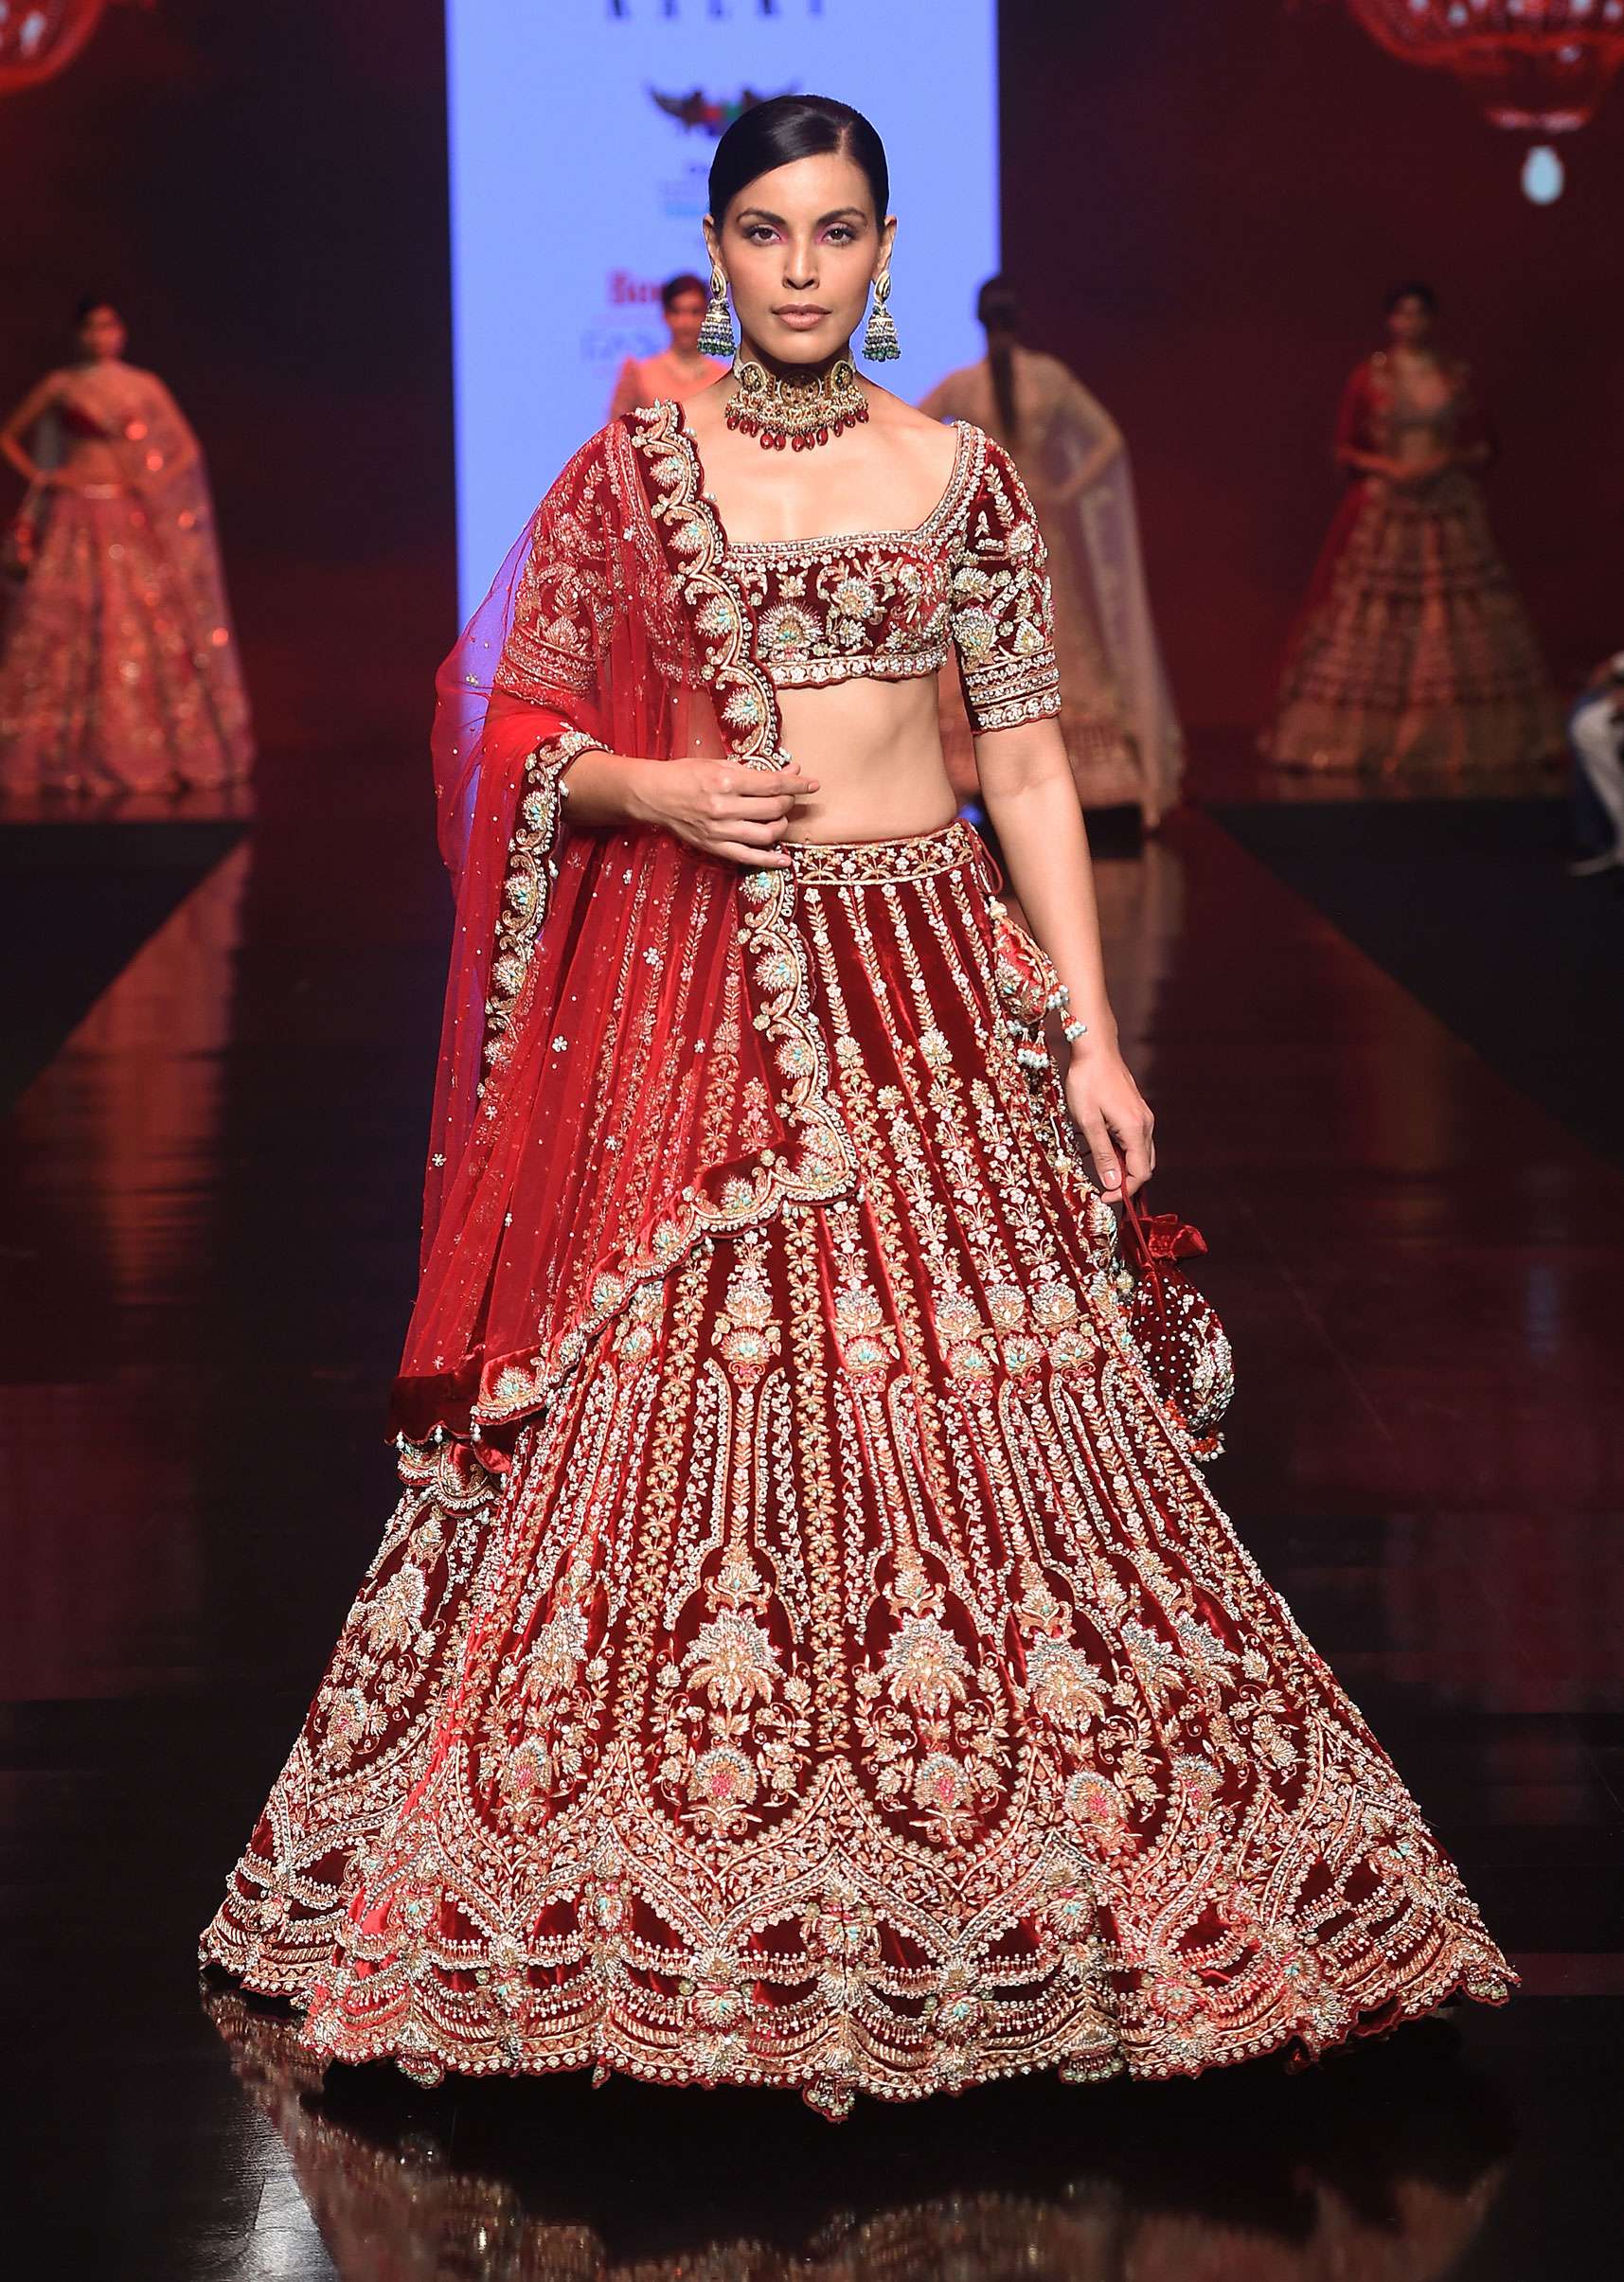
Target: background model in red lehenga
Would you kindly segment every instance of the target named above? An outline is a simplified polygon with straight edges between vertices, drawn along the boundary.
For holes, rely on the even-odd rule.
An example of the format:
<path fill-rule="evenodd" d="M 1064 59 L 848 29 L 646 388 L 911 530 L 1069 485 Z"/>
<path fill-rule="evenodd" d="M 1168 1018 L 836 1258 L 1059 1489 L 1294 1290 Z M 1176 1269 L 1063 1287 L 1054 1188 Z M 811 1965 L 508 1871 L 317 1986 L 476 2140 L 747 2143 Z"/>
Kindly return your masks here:
<path fill-rule="evenodd" d="M 976 312 L 989 338 L 987 357 L 948 376 L 927 394 L 920 407 L 935 418 L 968 419 L 997 438 L 1018 467 L 1047 540 L 1062 696 L 1062 727 L 1084 808 L 1133 804 L 1151 828 L 1179 797 L 1184 745 L 1159 649 L 1146 588 L 1130 463 L 1122 433 L 1108 412 L 1060 360 L 1022 346 L 1020 303 L 1007 279 L 993 276 L 981 287 Z M 951 773 L 961 794 L 974 791 L 974 758 L 964 710 L 944 676 L 943 738 Z"/>
<path fill-rule="evenodd" d="M 224 788 L 246 777 L 253 758 L 251 725 L 219 559 L 205 467 L 198 440 L 162 380 L 125 362 L 126 328 L 113 304 L 93 299 L 79 309 L 77 361 L 41 380 L 0 430 L 0 450 L 30 487 L 13 528 L 11 569 L 17 584 L 0 651 L 0 790 L 9 794 L 107 794 Z"/>
<path fill-rule="evenodd" d="M 611 419 L 657 401 L 683 401 L 719 379 L 728 368 L 725 363 L 702 351 L 699 341 L 707 303 L 706 288 L 698 276 L 690 273 L 674 276 L 661 287 L 662 311 L 670 338 L 669 348 L 646 359 L 628 357 L 619 370 L 610 407 Z"/>
<path fill-rule="evenodd" d="M 1436 295 L 1428 285 L 1397 287 L 1387 303 L 1388 346 L 1358 365 L 1343 392 L 1335 455 L 1353 479 L 1330 532 L 1286 658 L 1274 723 L 1262 741 L 1266 756 L 1283 767 L 1399 776 L 1484 776 L 1539 760 L 1560 749 L 1561 724 L 1540 648 L 1492 539 L 1479 480 L 1495 453 L 1492 432 L 1466 365 L 1435 346 Z"/>

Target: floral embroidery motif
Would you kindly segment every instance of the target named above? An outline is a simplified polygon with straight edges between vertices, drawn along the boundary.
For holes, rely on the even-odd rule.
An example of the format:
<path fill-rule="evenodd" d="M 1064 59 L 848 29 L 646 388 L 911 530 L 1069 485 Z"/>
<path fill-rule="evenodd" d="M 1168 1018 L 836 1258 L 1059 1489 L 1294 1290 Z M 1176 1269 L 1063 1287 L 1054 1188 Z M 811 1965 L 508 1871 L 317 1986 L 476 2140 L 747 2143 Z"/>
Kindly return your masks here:
<path fill-rule="evenodd" d="M 511 1022 L 541 927 L 544 921 L 557 868 L 554 852 L 562 813 L 563 780 L 567 770 L 583 752 L 598 749 L 593 739 L 576 730 L 539 744 L 526 759 L 514 829 L 509 845 L 487 995 L 484 1061 L 488 1071 L 499 1062 L 509 1038 Z"/>
<path fill-rule="evenodd" d="M 1059 694 L 1046 552 L 1031 503 L 1008 456 L 977 428 L 958 422 L 954 471 L 940 502 L 916 529 L 864 532 L 801 541 L 729 543 L 708 499 L 700 494 L 697 453 L 675 405 L 657 405 L 634 433 L 661 497 L 656 508 L 702 632 L 714 645 L 704 671 L 717 691 L 719 715 L 742 758 L 773 757 L 777 736 L 776 688 L 825 685 L 858 676 L 901 679 L 937 673 L 956 645 L 973 724 L 978 733 L 1059 712 Z"/>
<path fill-rule="evenodd" d="M 205 1956 L 310 2003 L 306 2041 L 320 2059 L 390 2057 L 412 2076 L 612 2067 L 662 2081 L 793 2084 L 832 2114 L 864 2091 L 903 2098 L 1041 2066 L 1073 2078 L 1187 2073 L 1288 2045 L 1308 2052 L 1466 1992 L 1496 1999 L 1508 1976 L 1454 1870 L 1357 1712 L 1239 1544 L 1151 1385 L 1115 1294 L 1109 1219 L 1068 1150 L 1003 1031 L 996 930 L 975 850 L 943 833 L 913 853 L 845 851 L 794 873 L 794 928 L 750 949 L 797 1007 L 846 1137 L 854 1176 L 839 1193 L 696 1241 L 635 1294 L 493 1478 L 454 1449 L 402 1453 L 404 1497 L 298 1743 L 205 1943 Z"/>
<path fill-rule="evenodd" d="M 515 594 L 513 619 L 505 647 L 499 685 L 525 698 L 537 686 L 586 696 L 595 686 L 599 651 L 613 630 L 615 599 L 602 536 L 602 517 L 610 508 L 608 470 L 600 459 L 595 464 L 590 444 L 582 449 L 564 474 L 578 477 L 577 503 L 549 534 L 547 546 L 534 545 Z"/>
<path fill-rule="evenodd" d="M 952 519 L 940 509 L 918 534 L 893 540 L 824 540 L 794 546 L 738 546 L 729 550 L 728 562 L 754 614 L 754 651 L 777 687 L 811 686 L 864 674 L 899 679 L 939 670 L 949 646 L 948 569 L 942 534 Z M 956 470 L 952 497 L 956 500 L 962 485 Z M 961 447 L 960 469 L 971 463 Z"/>
<path fill-rule="evenodd" d="M 977 733 L 1060 712 L 1060 691 L 1046 549 L 1029 500 L 1012 465 L 1002 452 L 989 452 L 984 489 L 974 505 L 952 577 L 951 625 L 961 661 L 967 706 Z"/>

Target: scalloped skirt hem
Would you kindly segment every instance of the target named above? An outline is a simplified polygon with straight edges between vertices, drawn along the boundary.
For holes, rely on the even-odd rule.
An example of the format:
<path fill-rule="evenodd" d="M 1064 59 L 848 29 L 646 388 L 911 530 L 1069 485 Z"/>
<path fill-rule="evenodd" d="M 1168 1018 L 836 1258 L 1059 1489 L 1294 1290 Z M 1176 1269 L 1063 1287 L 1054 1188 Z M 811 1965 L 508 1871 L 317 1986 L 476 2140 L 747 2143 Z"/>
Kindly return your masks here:
<path fill-rule="evenodd" d="M 382 2038 L 375 2048 L 326 2053 L 300 2034 L 301 2053 L 316 2079 L 330 2066 L 392 2065 L 412 2082 L 430 2089 L 449 2078 L 521 2080 L 586 2073 L 596 2090 L 615 2077 L 671 2090 L 758 2089 L 797 2094 L 811 2109 L 835 2123 L 848 2119 L 859 2094 L 899 2106 L 944 2094 L 954 2095 L 1023 2076 L 1048 2074 L 1066 2084 L 1190 2079 L 1231 2067 L 1277 2057 L 1291 2073 L 1301 2073 L 1356 2043 L 1383 2040 L 1461 2001 L 1497 2007 L 1508 2003 L 1518 1986 L 1517 1976 L 1452 1969 L 1446 1976 L 1353 2012 L 1340 2028 L 1321 2038 L 1289 2023 L 1182 2062 L 1119 2046 L 1089 2054 L 1005 2054 L 973 2058 L 953 2077 L 892 2075 L 858 2068 L 848 2072 L 813 2062 L 754 2063 L 745 2056 L 721 2067 L 694 2057 L 654 2063 L 632 2052 L 562 2047 L 513 2059 L 492 2057 L 488 2065 L 402 2049 Z M 200 1968 L 258 1997 L 281 2001 L 302 2019 L 307 1993 L 289 1973 L 234 1968 L 213 1953 L 205 1940 L 199 1948 Z"/>

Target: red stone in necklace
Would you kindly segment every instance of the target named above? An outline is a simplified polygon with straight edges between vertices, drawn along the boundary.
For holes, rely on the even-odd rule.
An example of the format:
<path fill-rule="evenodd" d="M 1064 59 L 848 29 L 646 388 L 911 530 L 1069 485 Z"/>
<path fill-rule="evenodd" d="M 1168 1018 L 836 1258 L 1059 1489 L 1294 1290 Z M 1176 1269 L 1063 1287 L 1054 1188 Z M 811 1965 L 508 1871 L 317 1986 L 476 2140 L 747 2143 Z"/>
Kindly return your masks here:
<path fill-rule="evenodd" d="M 751 360 L 740 360 L 733 368 L 737 391 L 724 408 L 725 422 L 730 430 L 757 437 L 762 448 L 808 450 L 827 443 L 848 428 L 868 419 L 868 404 L 852 363 L 842 357 L 824 375 L 812 374 L 803 381 L 780 379 Z"/>

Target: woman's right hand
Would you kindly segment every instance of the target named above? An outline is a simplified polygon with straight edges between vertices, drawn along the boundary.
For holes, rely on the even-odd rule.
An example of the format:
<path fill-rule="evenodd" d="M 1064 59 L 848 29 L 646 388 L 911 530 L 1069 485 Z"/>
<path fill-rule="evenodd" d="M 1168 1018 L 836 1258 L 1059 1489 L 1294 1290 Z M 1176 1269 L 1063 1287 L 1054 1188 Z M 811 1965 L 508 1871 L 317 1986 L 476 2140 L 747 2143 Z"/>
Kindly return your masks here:
<path fill-rule="evenodd" d="M 788 868 L 792 860 L 778 849 L 800 803 L 818 791 L 818 784 L 791 768 L 759 771 L 729 758 L 692 758 L 647 764 L 639 771 L 636 790 L 639 819 L 661 827 L 703 855 L 730 861 L 753 868 Z"/>

